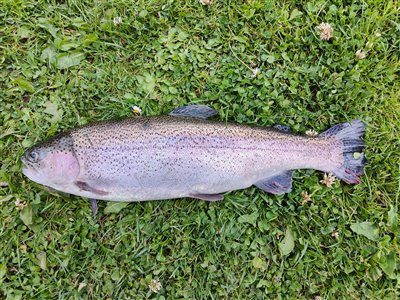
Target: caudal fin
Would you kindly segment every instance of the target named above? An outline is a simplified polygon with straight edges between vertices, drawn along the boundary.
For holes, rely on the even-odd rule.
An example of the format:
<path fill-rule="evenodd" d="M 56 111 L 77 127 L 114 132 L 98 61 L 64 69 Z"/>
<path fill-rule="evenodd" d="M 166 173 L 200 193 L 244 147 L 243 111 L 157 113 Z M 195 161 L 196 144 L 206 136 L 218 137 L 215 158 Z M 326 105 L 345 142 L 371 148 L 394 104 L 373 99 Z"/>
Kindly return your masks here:
<path fill-rule="evenodd" d="M 354 121 L 337 125 L 320 134 L 319 137 L 334 137 L 343 143 L 343 151 L 344 163 L 337 169 L 333 171 L 336 176 L 348 183 L 356 184 L 360 183 L 360 176 L 364 174 L 364 167 L 366 163 L 366 159 L 364 154 L 362 151 L 365 145 L 362 139 L 362 136 L 365 130 L 365 124 L 359 120 L 354 120 Z"/>

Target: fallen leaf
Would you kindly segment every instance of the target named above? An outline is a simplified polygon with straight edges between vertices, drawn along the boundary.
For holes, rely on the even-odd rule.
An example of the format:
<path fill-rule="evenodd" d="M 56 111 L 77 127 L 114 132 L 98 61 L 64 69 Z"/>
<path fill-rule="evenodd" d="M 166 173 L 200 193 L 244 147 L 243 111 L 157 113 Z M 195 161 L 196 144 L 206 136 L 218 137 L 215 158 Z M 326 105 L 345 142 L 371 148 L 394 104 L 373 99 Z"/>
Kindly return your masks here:
<path fill-rule="evenodd" d="M 381 268 L 390 279 L 394 279 L 396 278 L 395 274 L 396 264 L 396 259 L 395 254 L 391 252 L 390 254 L 386 256 L 382 256 L 380 260 L 379 259 L 379 264 Z"/>
<path fill-rule="evenodd" d="M 81 282 L 78 287 L 78 292 L 80 292 L 83 288 L 87 286 L 87 283 L 83 282 Z"/>
<path fill-rule="evenodd" d="M 42 270 L 46 270 L 47 268 L 47 257 L 46 252 L 40 252 L 37 256 L 37 257 L 39 261 L 39 265 Z"/>
<path fill-rule="evenodd" d="M 105 214 L 118 213 L 130 203 L 128 202 L 109 202 L 108 201 L 107 206 L 104 210 L 104 212 Z"/>
<path fill-rule="evenodd" d="M 55 38 L 57 37 L 57 32 L 59 29 L 54 26 L 54 25 L 50 23 L 48 19 L 43 18 L 39 18 L 38 21 L 38 26 L 45 29 Z"/>
<path fill-rule="evenodd" d="M 252 264 L 254 268 L 261 269 L 265 268 L 266 263 L 265 265 L 264 259 L 263 261 L 260 257 L 254 257 L 253 261 L 252 259 Z"/>
<path fill-rule="evenodd" d="M 32 83 L 21 77 L 19 77 L 12 82 L 15 84 L 17 84 L 19 88 L 30 93 L 32 93 L 34 92 L 34 88 L 32 84 Z"/>
<path fill-rule="evenodd" d="M 388 213 L 388 224 L 394 231 L 397 227 L 398 222 L 397 219 L 397 210 L 392 204 L 391 207 Z"/>
<path fill-rule="evenodd" d="M 254 225 L 256 224 L 257 219 L 259 215 L 258 211 L 253 213 L 248 215 L 243 215 L 238 218 L 238 222 L 241 223 L 248 223 Z"/>
<path fill-rule="evenodd" d="M 50 47 L 45 48 L 42 52 L 40 59 L 43 61 L 47 62 L 50 64 L 54 63 L 56 59 L 57 53 L 56 49 L 52 46 L 48 46 Z"/>
<path fill-rule="evenodd" d="M 31 31 L 25 27 L 22 27 L 18 29 L 18 34 L 21 40 L 25 40 L 29 38 L 31 35 Z"/>
<path fill-rule="evenodd" d="M 7 268 L 5 263 L 1 264 L 0 265 L 0 281 L 4 276 L 4 274 L 5 276 L 7 272 Z"/>
<path fill-rule="evenodd" d="M 373 241 L 377 240 L 379 236 L 379 230 L 373 222 L 362 222 L 360 223 L 354 223 L 350 225 L 351 230 L 357 234 L 362 235 Z"/>
<path fill-rule="evenodd" d="M 303 13 L 298 10 L 299 9 L 295 9 L 291 12 L 289 20 L 295 19 L 297 17 L 302 15 Z"/>
<path fill-rule="evenodd" d="M 61 120 L 62 114 L 62 110 L 59 110 L 58 108 L 58 104 L 50 101 L 48 101 L 43 105 L 45 105 L 45 109 L 44 112 L 48 114 L 52 115 L 52 117 L 50 121 L 53 123 L 57 121 Z"/>
<path fill-rule="evenodd" d="M 98 38 L 96 34 L 91 33 L 86 36 L 82 42 L 82 45 L 85 47 L 96 41 L 97 41 Z"/>
<path fill-rule="evenodd" d="M 56 40 L 54 43 L 57 48 L 62 51 L 67 51 L 73 49 L 75 49 L 81 45 L 73 41 L 65 40 L 59 40 L 57 44 L 56 45 Z"/>
<path fill-rule="evenodd" d="M 26 226 L 28 226 L 32 225 L 32 208 L 29 204 L 23 208 L 20 212 L 20 217 L 23 222 Z"/>
<path fill-rule="evenodd" d="M 286 230 L 285 236 L 281 243 L 279 243 L 279 249 L 281 253 L 282 256 L 285 256 L 291 253 L 294 248 L 294 237 L 291 229 L 288 227 Z"/>
<path fill-rule="evenodd" d="M 0 203 L 6 202 L 10 200 L 15 196 L 12 195 L 8 195 L 0 198 Z"/>
<path fill-rule="evenodd" d="M 85 54 L 81 52 L 74 52 L 70 53 L 63 53 L 58 55 L 56 61 L 57 61 L 56 66 L 59 69 L 65 69 L 70 67 L 79 65 L 81 61 L 85 58 Z"/>

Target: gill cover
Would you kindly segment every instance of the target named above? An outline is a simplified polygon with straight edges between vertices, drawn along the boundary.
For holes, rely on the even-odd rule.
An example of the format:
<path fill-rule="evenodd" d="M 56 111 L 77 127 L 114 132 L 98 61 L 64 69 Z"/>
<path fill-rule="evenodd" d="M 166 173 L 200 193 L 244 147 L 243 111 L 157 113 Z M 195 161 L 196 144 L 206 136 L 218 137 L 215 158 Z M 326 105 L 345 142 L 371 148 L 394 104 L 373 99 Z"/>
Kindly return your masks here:
<path fill-rule="evenodd" d="M 50 139 L 26 151 L 21 159 L 25 166 L 22 171 L 30 179 L 36 182 L 53 188 L 59 190 L 63 186 L 75 180 L 79 174 L 79 164 L 75 156 L 73 145 L 73 139 L 67 134 L 61 134 Z"/>

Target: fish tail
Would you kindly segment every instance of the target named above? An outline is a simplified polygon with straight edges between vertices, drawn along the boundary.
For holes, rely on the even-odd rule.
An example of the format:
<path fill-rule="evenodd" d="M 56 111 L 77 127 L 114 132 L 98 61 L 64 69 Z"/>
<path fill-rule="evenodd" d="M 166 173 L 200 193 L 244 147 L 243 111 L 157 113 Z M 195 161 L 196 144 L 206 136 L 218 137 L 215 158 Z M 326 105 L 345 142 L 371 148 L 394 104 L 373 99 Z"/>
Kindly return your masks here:
<path fill-rule="evenodd" d="M 367 162 L 365 156 L 362 152 L 365 146 L 362 137 L 365 130 L 365 123 L 359 120 L 355 120 L 349 123 L 345 123 L 334 126 L 321 134 L 320 137 L 333 137 L 339 140 L 343 143 L 343 164 L 332 172 L 336 175 L 335 176 L 343 180 L 348 183 L 356 184 L 360 184 L 360 176 L 364 174 L 364 167 Z"/>

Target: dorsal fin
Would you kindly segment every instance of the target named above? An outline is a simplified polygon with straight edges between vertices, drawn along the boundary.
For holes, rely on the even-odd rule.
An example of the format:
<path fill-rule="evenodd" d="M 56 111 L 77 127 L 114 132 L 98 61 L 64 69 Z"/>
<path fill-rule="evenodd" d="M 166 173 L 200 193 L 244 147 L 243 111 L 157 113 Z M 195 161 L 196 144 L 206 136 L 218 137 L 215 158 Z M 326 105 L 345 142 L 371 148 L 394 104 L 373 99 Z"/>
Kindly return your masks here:
<path fill-rule="evenodd" d="M 190 117 L 197 118 L 206 119 L 213 116 L 217 114 L 217 112 L 213 109 L 205 105 L 187 105 L 189 106 L 184 106 L 177 108 L 168 114 L 171 116 L 178 117 Z"/>
<path fill-rule="evenodd" d="M 278 130 L 286 133 L 290 133 L 291 131 L 291 130 L 288 126 L 280 124 L 277 124 L 272 127 Z"/>

